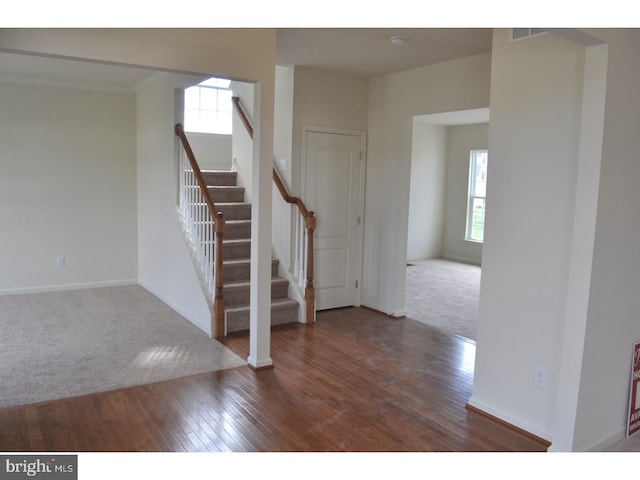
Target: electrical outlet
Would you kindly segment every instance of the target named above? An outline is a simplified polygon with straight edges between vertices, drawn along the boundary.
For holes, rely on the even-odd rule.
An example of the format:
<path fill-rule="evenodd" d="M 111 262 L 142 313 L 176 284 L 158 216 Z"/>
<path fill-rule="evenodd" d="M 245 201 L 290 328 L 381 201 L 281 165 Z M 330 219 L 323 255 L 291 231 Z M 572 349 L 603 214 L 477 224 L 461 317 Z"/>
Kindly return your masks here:
<path fill-rule="evenodd" d="M 58 256 L 56 259 L 56 266 L 59 268 L 63 268 L 65 265 L 65 257 L 63 256 Z"/>
<path fill-rule="evenodd" d="M 547 377 L 547 372 L 546 368 L 540 367 L 536 367 L 535 373 L 535 377 L 534 381 L 535 385 L 539 387 L 544 388 L 546 387 Z"/>

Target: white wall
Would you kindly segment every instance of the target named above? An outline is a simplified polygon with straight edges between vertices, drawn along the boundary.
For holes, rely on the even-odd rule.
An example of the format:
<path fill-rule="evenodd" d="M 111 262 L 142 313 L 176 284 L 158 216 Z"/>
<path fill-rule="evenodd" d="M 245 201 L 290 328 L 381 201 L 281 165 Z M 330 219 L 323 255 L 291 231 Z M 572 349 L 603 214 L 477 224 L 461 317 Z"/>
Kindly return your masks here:
<path fill-rule="evenodd" d="M 635 240 L 640 232 L 634 219 L 640 199 L 637 187 L 640 167 L 636 160 L 640 142 L 636 127 L 640 121 L 640 94 L 634 84 L 640 73 L 638 51 L 640 40 L 637 30 L 618 29 L 568 33 L 567 40 L 551 35 L 509 44 L 506 30 L 494 33 L 487 233 L 484 252 L 474 391 L 469 403 L 552 441 L 552 451 L 599 450 L 624 437 L 628 404 L 632 345 L 640 336 L 639 310 L 640 258 Z M 543 238 L 519 235 L 531 221 L 554 233 Z M 548 380 L 545 389 L 532 385 L 535 364 L 548 368 Z M 540 198 L 539 209 L 525 220 L 520 213 L 525 205 L 523 198 Z"/>
<path fill-rule="evenodd" d="M 293 119 L 293 130 L 291 182 L 292 195 L 300 196 L 301 184 L 302 130 L 303 125 L 330 127 L 364 131 L 367 130 L 367 101 L 368 83 L 366 79 L 334 73 L 313 68 L 296 66 L 294 70 Z"/>
<path fill-rule="evenodd" d="M 252 199 L 252 175 L 253 147 L 253 141 L 242 121 L 239 115 L 234 108 L 233 113 L 232 157 L 232 168 L 238 172 L 237 179 L 237 185 L 245 188 L 245 202 L 251 203 Z M 233 95 L 239 97 L 241 105 L 252 125 L 254 121 L 253 105 L 254 101 L 253 85 L 242 82 L 234 82 L 230 85 L 233 91 Z"/>
<path fill-rule="evenodd" d="M 190 29 L 7 29 L 0 31 L 0 48 L 23 53 L 66 56 L 70 58 L 109 62 L 148 67 L 157 70 L 179 72 L 192 72 L 201 75 L 221 76 L 253 83 L 258 92 L 254 99 L 254 151 L 252 168 L 254 180 L 252 195 L 259 195 L 260 202 L 254 203 L 252 238 L 250 364 L 255 367 L 269 365 L 270 331 L 269 303 L 270 299 L 271 229 L 271 168 L 263 168 L 265 158 L 269 164 L 273 153 L 273 96 L 275 71 L 275 30 L 267 28 L 251 29 L 218 29 L 212 28 Z M 174 228 L 166 216 L 152 214 L 151 220 L 158 222 L 139 243 L 143 248 Z M 159 282 L 168 282 L 160 286 L 174 297 L 172 305 L 189 302 L 189 298 L 179 298 L 183 288 L 170 289 L 170 282 L 180 282 L 181 278 L 165 276 Z M 173 138 L 173 126 L 168 130 L 147 133 L 165 138 Z M 164 265 L 163 256 L 175 253 L 152 248 Z M 163 141 L 158 147 L 162 162 L 165 154 Z M 178 271 L 189 262 L 184 253 Z M 158 208 L 167 208 L 168 195 Z M 149 145 L 149 155 L 153 157 L 155 146 Z M 147 258 L 139 263 L 151 266 Z M 153 179 L 154 172 L 150 171 L 146 178 Z M 175 236 L 167 241 L 175 245 Z M 161 184 L 167 180 L 159 174 Z M 145 197 L 142 191 L 138 197 Z"/>
<path fill-rule="evenodd" d="M 135 130 L 135 95 L 0 83 L 0 226 L 0 293 L 136 282 L 137 277 Z M 65 268 L 56 268 L 56 256 L 66 256 Z"/>
<path fill-rule="evenodd" d="M 404 309 L 405 275 L 406 271 L 409 193 L 411 161 L 412 120 L 415 115 L 472 109 L 489 107 L 491 54 L 479 55 L 375 78 L 369 82 L 368 119 L 368 152 L 364 227 L 365 233 L 362 304 L 393 315 L 402 314 Z"/>
<path fill-rule="evenodd" d="M 632 344 L 640 339 L 640 323 L 637 318 L 640 307 L 640 296 L 637 289 L 640 284 L 640 252 L 637 239 L 640 234 L 640 226 L 636 220 L 640 203 L 640 192 L 637 187 L 640 174 L 638 125 L 640 125 L 640 93 L 637 87 L 637 80 L 640 76 L 640 33 L 638 29 L 591 30 L 593 35 L 607 42 L 606 100 L 596 228 L 584 358 L 582 365 L 574 448 L 582 450 L 623 438 L 626 422 L 630 377 Z"/>
<path fill-rule="evenodd" d="M 290 189 L 292 173 L 293 107 L 294 67 L 276 66 L 276 75 L 275 105 L 274 109 L 276 121 L 274 125 L 274 164 L 282 180 Z M 272 196 L 273 208 L 273 247 L 283 270 L 293 272 L 293 249 L 292 224 L 298 211 L 284 200 L 274 183 Z M 295 293 L 293 284 L 290 288 L 290 295 Z"/>
<path fill-rule="evenodd" d="M 196 132 L 185 132 L 195 156 L 201 169 L 222 170 L 230 170 L 232 161 L 232 135 L 211 134 Z"/>
<path fill-rule="evenodd" d="M 469 155 L 471 150 L 488 149 L 488 124 L 477 124 L 475 125 L 461 125 L 448 127 L 447 146 L 446 199 L 445 208 L 444 237 L 442 253 L 443 258 L 480 265 L 482 260 L 482 243 L 465 241 L 469 167 Z M 491 152 L 489 152 L 489 161 L 491 161 Z"/>
<path fill-rule="evenodd" d="M 139 283 L 209 335 L 212 331 L 211 318 L 211 300 L 206 296 L 189 253 L 177 212 L 178 186 L 178 174 L 176 150 L 177 137 L 173 133 L 174 126 L 181 113 L 175 110 L 176 88 L 180 88 L 192 79 L 188 75 L 166 74 L 149 83 L 137 93 L 137 141 L 138 245 Z"/>
<path fill-rule="evenodd" d="M 414 121 L 413 123 L 409 205 L 407 245 L 407 260 L 415 260 L 433 258 L 440 258 L 443 248 L 446 173 L 447 169 L 447 127 Z"/>
<path fill-rule="evenodd" d="M 489 152 L 487 210 L 473 396 L 469 403 L 530 432 L 550 440 L 552 436 L 558 372 L 567 299 L 575 199 L 584 61 L 584 47 L 552 34 L 517 42 L 508 42 L 508 30 L 494 30 L 491 79 L 491 121 L 489 129 Z M 547 369 L 547 383 L 544 388 L 534 385 L 536 366 Z"/>
<path fill-rule="evenodd" d="M 288 76 L 282 80 L 293 84 L 286 88 L 292 88 L 292 97 L 285 91 L 281 91 L 281 109 L 291 108 L 286 103 L 292 101 L 291 120 L 287 119 L 285 126 L 278 125 L 278 127 L 290 128 L 291 148 L 291 161 L 284 173 L 284 180 L 291 195 L 300 197 L 303 201 L 305 200 L 302 187 L 303 131 L 303 126 L 316 126 L 338 128 L 360 131 L 367 131 L 367 97 L 368 83 L 366 79 L 307 67 L 295 66 L 292 74 L 284 72 L 281 73 Z M 292 207 L 290 215 L 291 223 L 300 218 L 297 207 Z M 294 250 L 288 250 L 290 270 L 295 268 Z M 274 209 L 283 204 L 279 194 L 274 194 Z M 292 226 L 292 239 L 296 231 Z M 283 137 L 287 134 L 283 132 L 279 134 Z M 317 217 L 323 212 L 315 212 Z M 281 252 L 286 254 L 287 250 Z"/>

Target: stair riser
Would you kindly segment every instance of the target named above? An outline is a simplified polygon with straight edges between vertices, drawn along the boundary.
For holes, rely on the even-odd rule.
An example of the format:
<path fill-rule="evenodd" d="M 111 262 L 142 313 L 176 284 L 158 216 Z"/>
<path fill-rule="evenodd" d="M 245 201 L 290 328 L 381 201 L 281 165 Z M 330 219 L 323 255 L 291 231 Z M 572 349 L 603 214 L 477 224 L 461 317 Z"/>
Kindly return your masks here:
<path fill-rule="evenodd" d="M 235 188 L 225 188 L 209 187 L 208 189 L 213 200 L 215 204 L 224 203 L 229 203 L 236 202 L 240 203 L 244 202 L 244 189 L 239 187 Z"/>
<path fill-rule="evenodd" d="M 247 223 L 226 223 L 224 239 L 249 239 L 251 236 L 251 225 L 248 221 Z"/>
<path fill-rule="evenodd" d="M 202 172 L 204 179 L 206 184 L 212 186 L 235 186 L 237 176 L 236 172 Z"/>
<path fill-rule="evenodd" d="M 224 282 L 241 281 L 250 281 L 250 262 L 238 264 L 223 264 Z M 276 276 L 278 272 L 278 264 L 277 260 L 272 261 L 272 266 L 271 270 L 272 276 Z"/>
<path fill-rule="evenodd" d="M 230 242 L 223 242 L 223 259 L 239 259 L 250 258 L 251 251 L 251 247 L 250 242 L 243 243 L 237 244 Z M 229 239 L 228 238 L 225 234 L 225 239 Z"/>
<path fill-rule="evenodd" d="M 227 333 L 249 330 L 250 320 L 250 315 L 248 311 L 243 311 L 241 312 L 228 312 L 226 321 L 227 329 Z M 299 305 L 289 307 L 276 309 L 272 308 L 271 313 L 271 326 L 298 322 L 298 313 Z"/>
<path fill-rule="evenodd" d="M 216 207 L 218 212 L 222 213 L 226 220 L 251 220 L 251 204 L 232 204 L 216 203 Z"/>
<path fill-rule="evenodd" d="M 226 307 L 229 307 L 248 304 L 250 300 L 250 288 L 248 285 L 241 287 L 234 287 L 224 288 L 223 293 Z M 271 299 L 287 298 L 288 290 L 288 284 L 285 282 L 272 283 L 271 294 Z"/>

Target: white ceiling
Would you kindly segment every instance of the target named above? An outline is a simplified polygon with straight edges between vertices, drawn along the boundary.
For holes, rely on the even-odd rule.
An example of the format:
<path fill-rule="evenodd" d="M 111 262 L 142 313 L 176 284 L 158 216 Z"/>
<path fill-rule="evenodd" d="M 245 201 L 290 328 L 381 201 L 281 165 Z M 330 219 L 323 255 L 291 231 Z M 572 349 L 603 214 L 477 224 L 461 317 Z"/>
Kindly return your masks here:
<path fill-rule="evenodd" d="M 492 41 L 492 29 L 469 28 L 311 28 L 304 29 L 294 28 L 288 29 L 278 29 L 277 38 L 277 60 L 279 65 L 296 65 L 317 67 L 365 77 L 372 77 L 478 54 L 491 51 Z M 404 36 L 407 40 L 404 46 L 393 46 L 389 40 L 391 36 Z"/>
<path fill-rule="evenodd" d="M 83 62 L 56 58 L 0 52 L 0 81 L 31 84 L 39 84 L 65 86 L 108 91 L 133 92 L 137 85 L 158 72 L 150 70 L 110 65 L 101 63 Z"/>
<path fill-rule="evenodd" d="M 431 28 L 423 29 L 401 28 L 282 28 L 277 31 L 277 62 L 281 65 L 299 65 L 326 69 L 347 74 L 369 77 L 386 74 L 490 51 L 492 34 L 491 29 L 469 28 Z M 142 69 L 0 52 L 0 79 L 21 81 L 27 83 L 41 82 L 67 84 L 99 89 L 130 91 L 155 72 Z M 393 35 L 407 36 L 407 43 L 401 47 L 393 46 L 388 38 Z"/>

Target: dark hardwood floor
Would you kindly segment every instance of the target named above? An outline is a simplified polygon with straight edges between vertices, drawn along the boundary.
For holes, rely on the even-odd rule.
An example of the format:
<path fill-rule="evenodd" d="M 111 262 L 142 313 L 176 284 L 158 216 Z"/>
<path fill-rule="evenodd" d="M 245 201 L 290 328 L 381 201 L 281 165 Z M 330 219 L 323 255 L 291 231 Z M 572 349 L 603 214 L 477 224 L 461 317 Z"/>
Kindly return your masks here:
<path fill-rule="evenodd" d="M 30 406 L 0 410 L 0 451 L 13 452 L 55 451 L 60 452 L 108 451 L 215 452 L 344 451 L 546 451 L 546 446 L 529 437 L 465 408 L 472 389 L 475 344 L 460 337 L 444 335 L 412 320 L 395 320 L 363 307 L 320 312 L 315 326 L 296 325 L 273 328 L 271 350 L 275 368 L 256 372 L 246 367 L 204 374 L 153 384 Z M 248 356 L 249 338 L 242 334 L 229 336 L 224 343 L 241 356 Z"/>

